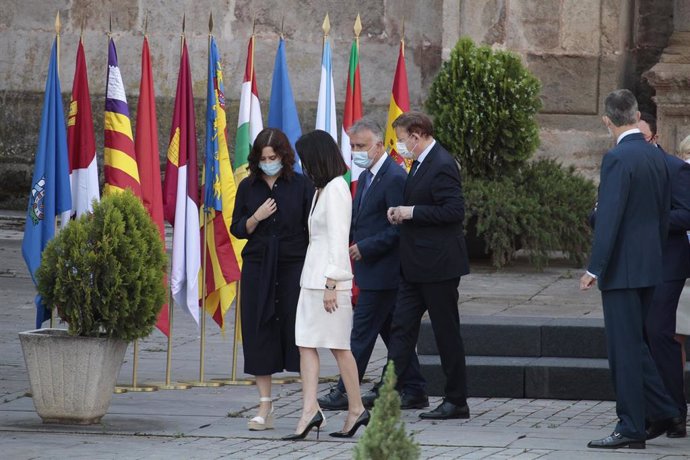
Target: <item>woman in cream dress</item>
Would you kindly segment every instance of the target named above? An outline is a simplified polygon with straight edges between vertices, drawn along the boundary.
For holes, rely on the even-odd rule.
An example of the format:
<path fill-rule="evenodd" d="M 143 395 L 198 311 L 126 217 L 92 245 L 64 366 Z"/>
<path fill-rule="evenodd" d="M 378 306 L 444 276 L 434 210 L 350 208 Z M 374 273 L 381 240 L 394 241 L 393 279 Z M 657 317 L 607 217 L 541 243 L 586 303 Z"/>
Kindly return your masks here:
<path fill-rule="evenodd" d="M 337 145 L 328 133 L 318 130 L 302 136 L 296 143 L 296 149 L 301 159 L 304 172 L 313 182 L 316 188 L 308 221 L 309 227 L 309 243 L 300 282 L 301 289 L 297 307 L 295 327 L 295 340 L 300 352 L 300 364 L 303 394 L 303 405 L 302 414 L 294 434 L 283 438 L 289 440 L 304 439 L 313 427 L 318 433 L 325 420 L 317 401 L 317 390 L 319 374 L 319 356 L 316 348 L 329 348 L 334 355 L 347 391 L 349 406 L 343 430 L 330 435 L 336 437 L 352 437 L 359 427 L 368 423 L 369 415 L 361 401 L 356 363 L 350 350 L 350 337 L 353 313 L 350 297 L 353 276 L 348 252 L 352 202 L 349 186 L 342 176 L 348 171 Z"/>

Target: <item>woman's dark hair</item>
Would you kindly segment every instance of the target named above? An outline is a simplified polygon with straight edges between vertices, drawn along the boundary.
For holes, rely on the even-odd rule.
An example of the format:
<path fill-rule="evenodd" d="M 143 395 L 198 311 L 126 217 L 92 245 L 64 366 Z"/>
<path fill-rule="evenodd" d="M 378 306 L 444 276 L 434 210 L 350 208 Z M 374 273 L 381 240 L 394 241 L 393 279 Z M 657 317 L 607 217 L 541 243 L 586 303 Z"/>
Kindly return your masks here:
<path fill-rule="evenodd" d="M 280 173 L 283 178 L 291 178 L 294 174 L 295 155 L 291 145 L 287 137 L 281 130 L 273 128 L 265 128 L 259 133 L 254 141 L 253 145 L 248 157 L 248 168 L 252 176 L 256 177 L 260 177 L 262 172 L 259 165 L 263 149 L 266 147 L 272 147 L 274 151 L 281 159 L 283 167 Z"/>
<path fill-rule="evenodd" d="M 300 137 L 296 143 L 295 147 L 300 157 L 305 174 L 309 177 L 317 188 L 322 188 L 329 182 L 336 177 L 341 176 L 347 173 L 348 169 L 344 161 L 340 150 L 330 134 L 321 130 L 315 130 Z"/>

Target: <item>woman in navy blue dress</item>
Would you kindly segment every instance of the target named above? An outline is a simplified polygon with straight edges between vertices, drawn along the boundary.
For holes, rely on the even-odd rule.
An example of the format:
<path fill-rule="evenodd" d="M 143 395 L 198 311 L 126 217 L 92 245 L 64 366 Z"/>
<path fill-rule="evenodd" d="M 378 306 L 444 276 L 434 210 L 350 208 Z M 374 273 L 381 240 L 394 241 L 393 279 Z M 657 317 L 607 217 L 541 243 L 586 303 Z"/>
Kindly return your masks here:
<path fill-rule="evenodd" d="M 242 252 L 243 261 L 240 294 L 243 344 L 245 373 L 255 375 L 260 397 L 259 413 L 247 423 L 250 430 L 273 429 L 273 411 L 271 395 L 271 374 L 284 371 L 299 372 L 300 355 L 295 343 L 295 314 L 300 291 L 300 277 L 308 244 L 308 217 L 314 190 L 313 185 L 304 175 L 294 172 L 295 154 L 285 134 L 277 129 L 267 128 L 260 132 L 248 157 L 249 175 L 238 186 L 231 228 L 231 232 L 235 237 L 248 240 Z"/>

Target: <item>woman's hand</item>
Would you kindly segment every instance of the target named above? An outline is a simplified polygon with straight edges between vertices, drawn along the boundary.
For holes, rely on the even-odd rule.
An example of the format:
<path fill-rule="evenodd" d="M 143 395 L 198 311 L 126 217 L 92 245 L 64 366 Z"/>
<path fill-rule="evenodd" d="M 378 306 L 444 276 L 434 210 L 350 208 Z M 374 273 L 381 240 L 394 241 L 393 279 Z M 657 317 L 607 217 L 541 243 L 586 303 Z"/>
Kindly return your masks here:
<path fill-rule="evenodd" d="M 338 308 L 337 303 L 337 292 L 334 288 L 334 290 L 324 289 L 324 309 L 329 313 L 333 313 Z"/>
<path fill-rule="evenodd" d="M 262 221 L 266 219 L 276 212 L 277 208 L 277 204 L 273 198 L 268 198 L 255 212 L 252 217 L 258 221 Z"/>

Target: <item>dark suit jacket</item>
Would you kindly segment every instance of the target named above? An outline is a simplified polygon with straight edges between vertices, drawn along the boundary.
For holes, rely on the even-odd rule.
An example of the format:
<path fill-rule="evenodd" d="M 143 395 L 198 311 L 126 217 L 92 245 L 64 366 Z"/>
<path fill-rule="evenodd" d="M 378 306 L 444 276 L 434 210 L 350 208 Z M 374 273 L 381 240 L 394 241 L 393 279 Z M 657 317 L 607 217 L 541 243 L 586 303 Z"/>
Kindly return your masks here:
<path fill-rule="evenodd" d="M 643 134 L 635 133 L 625 136 L 615 148 L 606 153 L 602 161 L 594 241 L 588 271 L 598 276 L 599 289 L 604 290 L 650 287 L 662 282 L 662 251 L 668 230 L 670 203 L 670 182 L 664 154 L 661 150 L 645 142 Z"/>
<path fill-rule="evenodd" d="M 690 228 L 690 165 L 677 157 L 664 152 L 671 185 L 671 206 L 669 220 L 669 230 L 667 240 L 663 250 L 663 269 L 664 281 L 670 281 L 690 278 L 690 245 L 688 241 L 687 232 Z"/>
<path fill-rule="evenodd" d="M 401 205 L 403 198 L 403 192 L 406 176 L 404 169 L 387 156 L 369 187 L 363 202 L 361 196 L 362 189 L 358 187 L 354 198 L 350 234 L 350 240 L 358 246 L 362 259 L 353 263 L 355 280 L 360 289 L 372 290 L 397 289 L 399 283 L 400 263 L 398 246 L 399 242 L 399 227 L 390 224 L 387 218 L 387 208 Z"/>
<path fill-rule="evenodd" d="M 406 281 L 414 283 L 436 282 L 460 277 L 469 273 L 469 266 L 463 231 L 464 209 L 464 201 L 459 171 L 456 163 L 452 157 L 437 141 L 413 176 L 409 174 L 406 181 L 404 195 L 404 206 L 414 206 L 413 218 L 404 222 L 400 230 L 400 247 L 401 271 Z"/>

